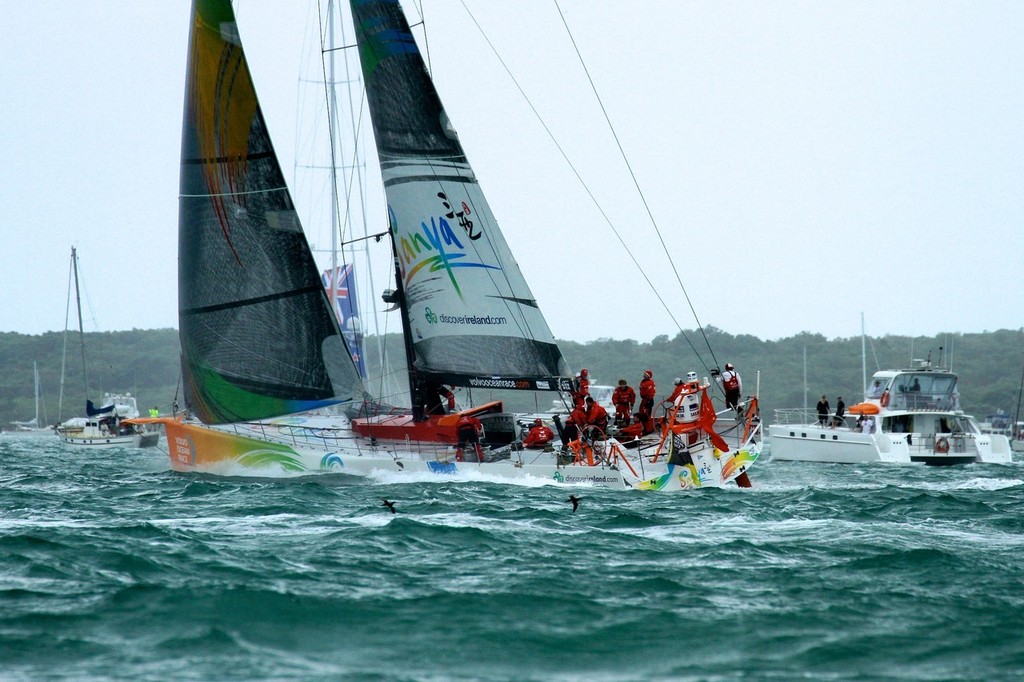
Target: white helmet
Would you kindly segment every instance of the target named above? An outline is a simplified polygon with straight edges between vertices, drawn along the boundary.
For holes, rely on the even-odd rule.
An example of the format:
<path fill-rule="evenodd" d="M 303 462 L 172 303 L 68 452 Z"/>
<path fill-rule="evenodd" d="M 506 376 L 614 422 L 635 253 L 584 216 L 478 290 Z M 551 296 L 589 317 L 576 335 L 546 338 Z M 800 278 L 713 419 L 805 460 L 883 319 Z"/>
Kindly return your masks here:
<path fill-rule="evenodd" d="M 674 385 L 679 385 L 683 383 L 683 381 L 681 378 L 677 377 L 673 380 Z"/>
<path fill-rule="evenodd" d="M 687 382 L 696 382 L 697 380 L 697 375 L 695 372 L 691 371 L 687 373 Z"/>

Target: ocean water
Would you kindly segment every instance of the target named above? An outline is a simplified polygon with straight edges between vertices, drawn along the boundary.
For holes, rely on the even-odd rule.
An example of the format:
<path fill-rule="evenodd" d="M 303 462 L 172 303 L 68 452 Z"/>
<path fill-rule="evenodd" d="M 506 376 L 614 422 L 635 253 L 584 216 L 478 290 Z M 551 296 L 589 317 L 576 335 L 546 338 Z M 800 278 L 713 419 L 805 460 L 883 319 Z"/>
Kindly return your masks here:
<path fill-rule="evenodd" d="M 978 465 L 950 468 L 815 465 L 762 461 L 750 472 L 755 488 L 660 494 L 576 488 L 581 508 L 572 514 L 567 489 L 546 484 L 510 485 L 480 480 L 321 477 L 283 482 L 206 478 L 171 473 L 162 449 L 85 452 L 43 438 L 0 436 L 0 680 L 103 679 L 160 680 L 1018 680 L 1024 673 L 1024 465 Z M 384 497 L 395 501 L 395 515 L 382 506 Z"/>

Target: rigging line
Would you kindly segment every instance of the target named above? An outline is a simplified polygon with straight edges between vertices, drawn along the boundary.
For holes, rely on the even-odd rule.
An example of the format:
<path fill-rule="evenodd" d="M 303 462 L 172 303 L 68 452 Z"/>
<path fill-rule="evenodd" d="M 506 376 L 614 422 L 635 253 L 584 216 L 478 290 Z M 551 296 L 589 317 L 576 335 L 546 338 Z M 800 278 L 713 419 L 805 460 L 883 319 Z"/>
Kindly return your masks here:
<path fill-rule="evenodd" d="M 358 109 L 358 117 L 353 115 L 352 78 L 347 78 L 347 89 L 349 109 L 349 117 L 352 124 L 353 150 L 353 165 L 358 181 L 358 192 L 360 203 L 360 214 L 364 236 L 369 233 L 369 226 L 367 212 L 367 190 L 364 175 L 366 168 L 365 156 L 361 144 L 367 92 L 365 87 L 359 88 L 360 98 Z M 374 328 L 378 333 L 377 348 L 378 358 L 383 368 L 384 360 L 384 351 L 379 335 L 380 325 L 377 307 L 373 302 L 374 275 L 372 259 L 369 250 L 365 250 L 366 256 L 365 263 L 370 292 L 368 308 L 372 311 L 373 316 Z M 349 59 L 345 60 L 346 76 L 350 74 Z"/>
<path fill-rule="evenodd" d="M 427 34 L 425 14 L 423 8 L 422 0 L 412 3 L 416 7 L 421 20 L 414 24 L 409 25 L 411 35 L 413 27 L 421 26 L 423 35 L 424 47 L 424 51 L 426 58 L 426 66 L 428 74 L 432 74 L 432 69 L 430 57 L 428 37 Z"/>
<path fill-rule="evenodd" d="M 356 174 L 349 173 L 345 194 L 345 213 L 342 219 L 337 182 L 337 150 L 335 136 L 335 123 L 339 117 L 333 105 L 336 99 L 334 76 L 332 68 L 332 78 L 329 85 L 327 70 L 328 52 L 325 33 L 321 7 L 318 2 L 318 24 L 321 46 L 321 67 L 323 78 L 327 117 L 327 127 L 330 143 L 332 209 L 339 232 L 342 260 L 342 264 L 346 263 L 344 247 L 345 236 L 351 224 L 351 199 Z M 352 351 L 341 327 L 336 299 L 331 299 L 331 318 L 337 323 L 343 345 L 351 358 Z M 359 160 L 358 137 L 357 131 L 361 128 L 362 107 L 360 107 L 360 122 L 354 123 L 352 167 L 355 168 Z M 332 290 L 337 290 L 338 271 L 336 254 L 332 253 L 332 271 L 330 277 Z M 351 81 L 346 58 L 346 80 L 351 114 Z M 329 0 L 327 22 L 338 21 L 339 14 L 332 13 Z M 354 367 L 359 380 L 361 390 L 365 391 L 364 377 L 359 376 L 358 367 Z M 353 292 L 353 304 L 358 306 L 358 301 Z M 355 283 L 353 274 L 353 288 Z M 376 323 L 376 311 L 374 317 Z"/>
<path fill-rule="evenodd" d="M 351 128 L 351 139 L 353 144 L 351 165 L 348 170 L 349 176 L 349 185 L 346 189 L 346 218 L 345 223 L 351 230 L 355 229 L 352 214 L 352 197 L 355 185 L 357 184 L 364 235 L 368 233 L 368 228 L 366 212 L 366 192 L 363 180 L 363 175 L 365 168 L 365 160 L 360 161 L 363 114 L 366 91 L 365 87 L 359 87 L 360 101 L 358 109 L 358 118 L 353 111 L 353 99 L 352 92 L 354 83 L 362 84 L 363 77 L 361 68 L 358 69 L 358 80 L 353 78 L 350 57 L 346 54 L 344 61 L 346 101 L 348 105 L 348 117 Z M 341 39 L 345 40 L 345 25 L 343 16 L 339 14 L 341 26 Z M 370 258 L 367 254 L 367 264 L 369 269 Z M 358 64 L 360 58 L 357 54 L 356 59 Z M 344 242 L 344 232 L 341 236 Z M 370 279 L 372 283 L 372 270 Z"/>
<path fill-rule="evenodd" d="M 324 57 L 326 46 L 325 39 L 323 14 L 319 1 L 317 5 L 318 13 L 318 21 L 321 55 L 321 67 L 323 80 L 325 84 L 324 93 L 328 125 L 330 158 L 332 167 L 336 167 L 337 157 L 332 123 L 334 115 L 330 93 L 330 87 L 326 87 L 328 82 L 327 67 L 327 61 Z M 331 192 L 334 206 L 338 207 L 338 195 L 336 182 L 331 182 Z M 332 273 L 332 277 L 336 277 L 336 273 Z M 332 317 L 336 315 L 332 309 Z M 340 214 L 335 216 L 340 219 Z"/>
<path fill-rule="evenodd" d="M 333 106 L 333 99 L 331 95 L 334 82 L 328 80 L 326 55 L 333 50 L 326 47 L 326 39 L 323 28 L 324 24 L 320 7 L 318 2 L 318 13 L 321 17 L 319 24 L 321 47 L 321 67 L 323 78 L 328 130 L 331 165 L 331 170 L 338 169 L 337 159 L 338 153 L 334 132 L 337 113 Z M 341 216 L 341 203 L 339 199 L 336 180 L 331 183 L 331 191 L 334 216 L 339 227 L 341 242 L 345 239 L 346 229 L 349 225 L 351 213 L 350 208 L 352 185 L 353 179 L 350 174 L 345 196 L 345 216 Z M 353 152 L 353 165 L 358 161 L 357 151 Z M 330 13 L 327 21 L 331 21 Z M 344 254 L 342 250 L 343 262 L 344 263 Z M 331 86 L 327 87 L 328 82 Z"/>
<path fill-rule="evenodd" d="M 1022 397 L 1024 397 L 1024 367 L 1022 367 L 1020 386 L 1018 394 L 1016 411 L 1011 431 L 1011 440 L 1015 439 L 1019 440 L 1018 433 L 1018 423 L 1020 418 L 1020 414 Z"/>
<path fill-rule="evenodd" d="M 618 148 L 643 205 L 665 253 L 668 257 L 669 252 L 660 229 L 641 188 L 602 100 L 569 27 L 557 0 L 553 0 L 560 17 L 601 110 L 614 140 Z M 716 366 L 718 362 L 710 343 L 684 285 L 674 260 L 669 255 L 668 260 L 693 316 L 695 321 Z M 687 337 L 680 326 L 680 333 Z M 699 353 L 693 349 L 699 358 Z"/>
<path fill-rule="evenodd" d="M 499 54 L 495 47 L 463 0 L 463 7 L 505 71 L 562 157 L 585 191 L 598 211 L 617 239 L 676 327 L 681 330 L 681 326 L 672 311 L 642 267 L 633 253 L 589 187 L 527 95 Z M 683 337 L 698 356 L 701 356 L 684 332 Z"/>
<path fill-rule="evenodd" d="M 352 162 L 351 168 L 357 172 L 348 174 L 345 196 L 345 214 L 343 222 L 339 221 L 341 228 L 340 239 L 344 242 L 347 229 L 355 230 L 352 224 L 352 198 L 357 178 L 362 189 L 362 175 L 359 163 L 359 139 L 362 128 L 365 94 L 364 89 L 359 106 L 358 120 L 353 120 L 353 139 Z M 349 94 L 350 115 L 352 110 L 351 93 Z M 365 220 L 365 209 L 362 213 L 364 221 L 364 232 L 366 227 Z M 341 254 L 344 258 L 344 250 Z"/>
<path fill-rule="evenodd" d="M 365 166 L 365 161 L 360 163 L 360 135 L 362 128 L 364 105 L 366 95 L 365 88 L 360 88 L 361 98 L 358 118 L 353 114 L 352 79 L 347 57 L 345 63 L 345 83 L 347 90 L 349 109 L 349 118 L 352 123 L 352 138 L 353 142 L 352 163 L 347 168 L 356 172 L 348 174 L 345 195 L 345 215 L 343 220 L 340 214 L 340 202 L 334 201 L 336 217 L 340 232 L 341 246 L 345 245 L 345 235 L 349 227 L 354 230 L 352 214 L 352 197 L 354 190 L 354 185 L 358 182 L 364 233 L 368 232 L 367 219 L 365 209 L 366 204 L 362 170 Z M 335 51 L 358 47 L 357 43 L 347 44 L 337 48 L 326 47 L 322 19 L 318 24 L 320 34 L 322 71 L 326 71 L 326 55 Z M 328 130 L 331 141 L 331 169 L 337 168 L 334 136 L 336 116 L 328 103 Z M 371 286 L 373 281 L 372 262 L 367 253 L 367 269 Z M 375 329 L 380 327 L 376 307 L 372 306 Z M 335 181 L 332 185 L 332 196 L 337 197 L 337 186 Z M 340 21 L 342 25 L 342 39 L 344 40 L 344 19 L 339 12 Z M 342 263 L 347 263 L 346 254 L 342 247 Z M 325 97 L 330 99 L 330 89 L 325 86 Z M 382 350 L 378 344 L 378 356 L 383 359 Z M 322 82 L 327 83 L 326 73 Z"/>

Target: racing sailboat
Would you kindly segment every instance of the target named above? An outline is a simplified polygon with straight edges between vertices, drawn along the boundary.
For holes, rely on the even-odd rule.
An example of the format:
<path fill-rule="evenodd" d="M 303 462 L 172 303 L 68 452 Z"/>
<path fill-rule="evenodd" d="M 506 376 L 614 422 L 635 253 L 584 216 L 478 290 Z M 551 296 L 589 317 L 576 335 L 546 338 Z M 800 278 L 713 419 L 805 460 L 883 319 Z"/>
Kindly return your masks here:
<path fill-rule="evenodd" d="M 261 476 L 295 475 L 324 471 L 364 475 L 384 471 L 419 471 L 450 475 L 478 469 L 503 479 L 533 476 L 563 482 L 625 487 L 673 473 L 674 465 L 605 437 L 580 449 L 530 451 L 515 447 L 515 421 L 498 401 L 447 414 L 438 397 L 443 385 L 537 391 L 570 391 L 572 376 L 548 325 L 493 216 L 434 87 L 399 2 L 395 0 L 352 0 L 351 7 L 386 197 L 396 285 L 383 297 L 401 312 L 412 406 L 403 409 L 383 404 L 369 396 L 325 291 L 275 154 L 248 67 L 229 0 L 194 0 L 184 109 L 179 209 L 179 328 L 186 413 L 156 420 L 165 425 L 174 470 Z M 757 453 L 738 448 L 714 458 L 688 478 L 658 488 L 724 484 L 741 475 Z M 459 426 L 478 419 L 494 449 L 458 462 Z M 343 415 L 323 413 L 329 406 L 340 406 Z"/>

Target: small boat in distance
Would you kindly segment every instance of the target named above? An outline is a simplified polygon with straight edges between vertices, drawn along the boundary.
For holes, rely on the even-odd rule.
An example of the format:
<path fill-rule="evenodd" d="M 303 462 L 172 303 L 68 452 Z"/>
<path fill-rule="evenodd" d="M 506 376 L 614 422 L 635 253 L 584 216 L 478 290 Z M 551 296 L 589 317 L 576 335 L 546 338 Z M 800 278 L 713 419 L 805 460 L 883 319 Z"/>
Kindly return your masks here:
<path fill-rule="evenodd" d="M 15 431 L 22 434 L 47 434 L 53 432 L 53 427 L 46 423 L 45 408 L 42 404 L 40 375 L 37 363 L 33 361 L 35 414 L 32 419 L 24 421 L 14 421 L 10 423 L 15 427 Z M 43 418 L 41 420 L 40 416 L 42 407 Z"/>
<path fill-rule="evenodd" d="M 1012 417 L 1002 409 L 998 409 L 995 414 L 987 416 L 985 419 L 979 422 L 979 427 L 982 433 L 989 434 L 1003 435 L 1012 439 L 1013 435 L 1013 430 Z"/>
<path fill-rule="evenodd" d="M 1017 421 L 1013 428 L 1013 432 L 1011 436 L 1011 448 L 1013 452 L 1024 452 L 1024 421 Z"/>
<path fill-rule="evenodd" d="M 783 461 L 846 463 L 884 462 L 941 465 L 975 463 L 1009 463 L 1012 459 L 1009 440 L 1003 434 L 985 434 L 973 417 L 965 414 L 960 407 L 957 375 L 946 369 L 932 368 L 929 361 L 920 361 L 920 366 L 912 369 L 878 371 L 872 378 L 863 401 L 850 407 L 841 420 L 830 414 L 822 423 L 814 410 L 780 409 L 775 411 L 775 422 L 768 427 L 772 460 Z"/>
<path fill-rule="evenodd" d="M 95 408 L 92 401 L 87 401 L 87 416 L 69 419 L 56 427 L 57 436 L 66 444 L 96 448 L 119 447 L 152 447 L 159 443 L 159 431 L 147 428 L 140 424 L 126 423 L 126 421 L 140 416 L 135 397 L 129 393 L 122 395 L 106 394 L 103 408 Z"/>
<path fill-rule="evenodd" d="M 106 393 L 104 397 L 103 407 L 96 408 L 91 400 L 86 399 L 86 417 L 75 417 L 58 424 L 54 430 L 58 438 L 65 444 L 96 448 L 119 447 L 152 447 L 159 443 L 159 431 L 150 426 L 124 421 L 139 417 L 135 397 L 128 393 L 122 395 Z M 89 385 L 85 354 L 85 345 L 78 274 L 78 262 L 76 249 L 72 246 L 71 257 L 71 276 L 75 290 L 85 396 L 89 396 Z M 61 396 L 63 400 L 64 368 L 62 363 Z M 68 302 L 70 307 L 70 286 Z"/>

